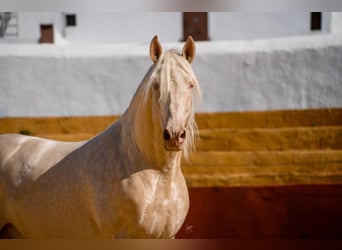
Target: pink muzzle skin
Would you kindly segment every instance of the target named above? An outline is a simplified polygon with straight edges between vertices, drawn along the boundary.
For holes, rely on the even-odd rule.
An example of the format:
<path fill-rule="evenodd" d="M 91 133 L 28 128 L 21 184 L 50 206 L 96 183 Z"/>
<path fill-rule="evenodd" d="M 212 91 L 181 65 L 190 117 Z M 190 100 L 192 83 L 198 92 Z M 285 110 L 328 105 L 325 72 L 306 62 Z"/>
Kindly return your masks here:
<path fill-rule="evenodd" d="M 186 132 L 184 129 L 180 131 L 176 132 L 173 132 L 169 131 L 171 130 L 165 129 L 163 133 L 164 145 L 166 150 L 169 151 L 178 151 L 182 150 L 182 147 L 185 141 L 186 137 Z"/>

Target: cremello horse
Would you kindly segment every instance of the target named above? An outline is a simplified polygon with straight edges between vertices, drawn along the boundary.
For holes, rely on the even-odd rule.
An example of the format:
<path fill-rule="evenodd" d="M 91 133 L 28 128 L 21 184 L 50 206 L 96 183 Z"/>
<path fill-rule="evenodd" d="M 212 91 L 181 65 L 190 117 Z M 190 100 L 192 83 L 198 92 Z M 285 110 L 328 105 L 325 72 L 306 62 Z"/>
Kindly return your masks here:
<path fill-rule="evenodd" d="M 201 97 L 198 83 L 190 65 L 195 55 L 195 45 L 193 39 L 189 37 L 179 55 L 174 49 L 163 53 L 158 38 L 154 37 L 150 45 L 150 54 L 153 64 L 138 88 L 128 108 L 122 117 L 97 136 L 88 141 L 78 142 L 63 142 L 12 134 L 0 136 L 0 229 L 0 234 L 5 237 L 46 238 L 173 238 L 180 228 L 187 214 L 189 205 L 188 191 L 181 169 L 181 155 L 186 156 L 193 148 L 197 130 L 192 106 L 193 96 Z"/>

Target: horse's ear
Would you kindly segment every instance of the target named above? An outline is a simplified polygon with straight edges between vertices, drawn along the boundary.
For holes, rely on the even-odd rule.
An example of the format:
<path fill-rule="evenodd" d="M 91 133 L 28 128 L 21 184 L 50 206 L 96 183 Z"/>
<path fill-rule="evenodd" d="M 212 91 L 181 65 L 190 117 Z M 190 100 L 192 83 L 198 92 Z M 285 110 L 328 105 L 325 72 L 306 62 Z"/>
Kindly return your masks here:
<path fill-rule="evenodd" d="M 196 50 L 195 43 L 192 37 L 190 36 L 188 36 L 187 40 L 183 48 L 182 52 L 182 56 L 184 56 L 189 63 L 192 63 L 193 60 L 195 55 Z"/>
<path fill-rule="evenodd" d="M 150 56 L 153 63 L 156 63 L 160 57 L 162 53 L 162 47 L 159 41 L 157 36 L 154 36 L 152 40 L 151 39 L 150 48 Z"/>

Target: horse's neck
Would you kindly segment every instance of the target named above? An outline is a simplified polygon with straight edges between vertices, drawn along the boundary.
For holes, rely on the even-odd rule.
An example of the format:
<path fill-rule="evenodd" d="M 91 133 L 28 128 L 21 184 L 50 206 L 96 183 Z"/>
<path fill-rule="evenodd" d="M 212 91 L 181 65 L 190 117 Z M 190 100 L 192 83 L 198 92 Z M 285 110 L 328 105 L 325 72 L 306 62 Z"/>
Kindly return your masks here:
<path fill-rule="evenodd" d="M 144 105 L 139 99 L 139 95 L 136 95 L 133 99 L 129 107 L 123 116 L 121 122 L 123 138 L 125 138 L 123 142 L 125 144 L 126 151 L 130 150 L 131 156 L 140 161 L 144 161 L 148 165 L 152 166 L 156 169 L 166 171 L 172 168 L 176 168 L 180 167 L 181 156 L 181 152 L 167 152 L 164 148 L 162 136 L 162 131 L 159 122 L 153 120 L 152 111 L 151 97 L 149 96 L 147 101 Z"/>

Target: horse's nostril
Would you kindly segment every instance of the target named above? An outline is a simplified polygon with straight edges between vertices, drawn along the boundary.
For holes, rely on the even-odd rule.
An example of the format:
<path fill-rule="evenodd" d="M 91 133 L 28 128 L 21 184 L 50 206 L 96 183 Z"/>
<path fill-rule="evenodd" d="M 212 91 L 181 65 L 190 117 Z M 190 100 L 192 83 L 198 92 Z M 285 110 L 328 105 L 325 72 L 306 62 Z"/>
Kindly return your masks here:
<path fill-rule="evenodd" d="M 180 133 L 179 137 L 183 139 L 187 138 L 186 137 L 186 131 L 184 130 Z"/>
<path fill-rule="evenodd" d="M 171 135 L 169 131 L 167 130 L 168 129 L 164 130 L 163 136 L 164 140 L 169 141 L 171 139 Z"/>

